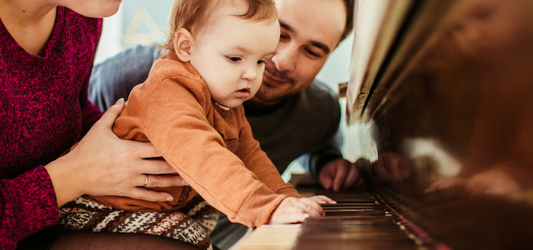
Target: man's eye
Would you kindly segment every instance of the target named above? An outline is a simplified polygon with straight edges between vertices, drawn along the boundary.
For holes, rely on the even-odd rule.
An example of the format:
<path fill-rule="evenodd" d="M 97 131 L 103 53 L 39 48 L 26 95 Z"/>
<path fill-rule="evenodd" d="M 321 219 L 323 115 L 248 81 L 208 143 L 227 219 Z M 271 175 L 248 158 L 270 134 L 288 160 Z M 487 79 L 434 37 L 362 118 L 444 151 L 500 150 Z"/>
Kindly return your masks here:
<path fill-rule="evenodd" d="M 289 38 L 285 35 L 283 34 L 282 34 L 280 34 L 280 40 L 285 40 Z"/>
<path fill-rule="evenodd" d="M 241 60 L 241 58 L 239 57 L 233 57 L 229 56 L 227 57 L 228 59 L 229 60 L 233 62 L 237 62 Z"/>
<path fill-rule="evenodd" d="M 306 53 L 308 53 L 310 56 L 315 57 L 319 57 L 321 56 L 317 53 L 316 53 L 309 49 L 305 49 Z"/>

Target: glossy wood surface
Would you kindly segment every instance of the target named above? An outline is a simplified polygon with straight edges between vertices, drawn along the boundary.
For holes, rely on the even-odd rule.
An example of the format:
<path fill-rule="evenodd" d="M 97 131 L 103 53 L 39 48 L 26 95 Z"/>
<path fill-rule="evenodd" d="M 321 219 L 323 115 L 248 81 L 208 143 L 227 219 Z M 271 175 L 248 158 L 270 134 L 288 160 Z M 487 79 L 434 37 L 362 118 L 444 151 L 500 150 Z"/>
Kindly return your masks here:
<path fill-rule="evenodd" d="M 415 1 L 409 18 L 404 19 L 404 28 L 390 48 L 387 59 L 380 67 L 380 73 L 373 84 L 364 109 L 355 110 L 356 116 L 368 119 L 372 124 L 373 144 L 379 157 L 363 169 L 377 196 L 450 249 L 531 249 L 533 233 L 533 0 L 472 0 L 450 1 L 447 7 L 436 8 L 442 1 Z M 432 25 L 424 27 L 424 21 Z"/>

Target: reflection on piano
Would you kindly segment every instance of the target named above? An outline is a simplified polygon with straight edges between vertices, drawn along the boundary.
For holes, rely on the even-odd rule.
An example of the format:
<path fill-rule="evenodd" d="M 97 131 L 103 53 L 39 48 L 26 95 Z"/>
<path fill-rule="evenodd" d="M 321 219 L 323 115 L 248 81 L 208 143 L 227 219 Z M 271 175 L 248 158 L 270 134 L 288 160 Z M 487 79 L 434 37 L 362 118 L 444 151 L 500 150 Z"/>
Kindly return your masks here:
<path fill-rule="evenodd" d="M 313 193 L 328 195 L 339 202 L 335 205 L 323 205 L 327 217 L 307 219 L 298 230 L 292 249 L 531 249 L 533 231 L 533 0 L 449 0 L 445 1 L 425 0 L 360 0 L 354 44 L 351 76 L 347 92 L 348 122 L 370 122 L 373 141 L 367 144 L 377 152 L 361 170 L 368 186 L 368 191 L 350 191 L 335 193 L 317 190 Z"/>

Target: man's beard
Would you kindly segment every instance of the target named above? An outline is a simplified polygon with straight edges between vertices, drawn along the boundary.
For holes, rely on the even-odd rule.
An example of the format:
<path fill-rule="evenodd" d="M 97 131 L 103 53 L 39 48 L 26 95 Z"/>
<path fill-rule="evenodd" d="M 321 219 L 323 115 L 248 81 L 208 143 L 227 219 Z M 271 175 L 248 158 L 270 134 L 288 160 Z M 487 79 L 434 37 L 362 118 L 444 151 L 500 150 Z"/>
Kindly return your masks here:
<path fill-rule="evenodd" d="M 277 70 L 274 65 L 274 67 L 265 67 L 265 72 L 266 72 L 270 75 L 275 77 L 283 81 L 285 81 L 292 85 L 294 84 L 295 80 L 289 77 L 286 72 L 282 72 Z"/>
<path fill-rule="evenodd" d="M 276 71 L 275 67 L 269 68 L 266 67 L 265 70 L 270 75 L 287 82 L 281 86 L 273 86 L 264 81 L 255 96 L 259 99 L 263 101 L 269 102 L 273 102 L 280 101 L 292 95 L 293 95 L 293 91 L 295 80 L 287 76 L 285 72 Z"/>

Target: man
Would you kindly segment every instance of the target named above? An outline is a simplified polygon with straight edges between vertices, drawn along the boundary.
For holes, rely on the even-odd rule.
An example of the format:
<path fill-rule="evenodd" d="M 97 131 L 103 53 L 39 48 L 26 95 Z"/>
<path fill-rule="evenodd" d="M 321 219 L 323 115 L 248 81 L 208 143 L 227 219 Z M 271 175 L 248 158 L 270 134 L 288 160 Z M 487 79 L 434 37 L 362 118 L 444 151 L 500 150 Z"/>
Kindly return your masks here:
<path fill-rule="evenodd" d="M 276 0 L 281 28 L 280 42 L 272 59 L 267 61 L 262 85 L 254 98 L 244 104 L 246 115 L 255 137 L 281 174 L 291 162 L 301 156 L 300 160 L 310 173 L 327 189 L 337 190 L 362 186 L 363 182 L 355 164 L 343 159 L 340 151 L 341 139 L 338 129 L 340 117 L 340 107 L 335 95 L 315 78 L 329 56 L 337 46 L 353 29 L 353 0 Z M 90 89 L 90 99 L 103 110 L 122 97 L 127 98 L 130 90 L 137 84 L 145 80 L 152 63 L 160 56 L 161 52 L 156 46 L 138 47 L 126 51 L 94 68 Z M 228 222 L 222 218 L 211 236 L 213 243 L 222 248 L 228 247 L 244 234 L 246 228 L 235 226 L 227 226 Z M 232 237 L 226 236 L 231 232 Z"/>

